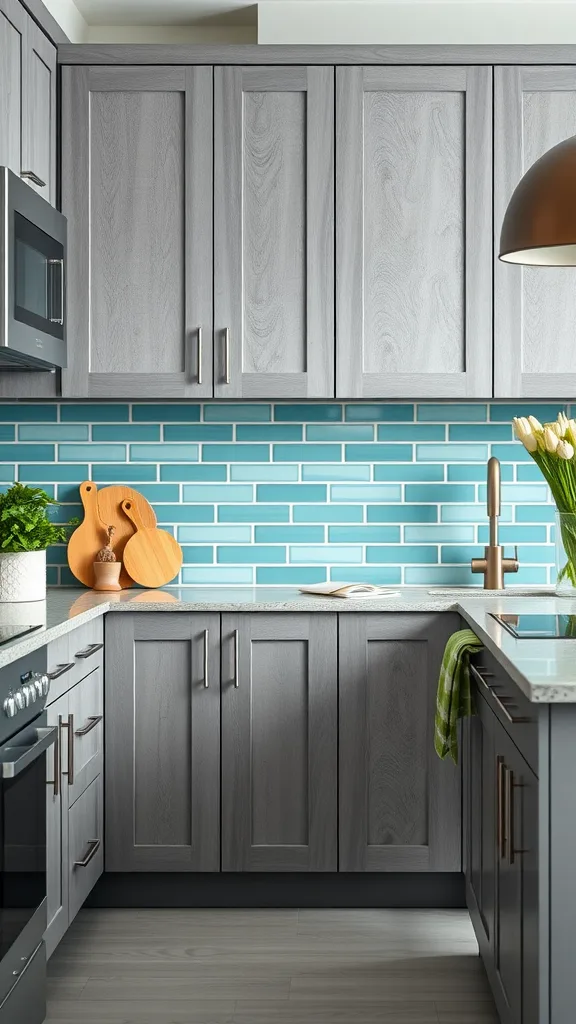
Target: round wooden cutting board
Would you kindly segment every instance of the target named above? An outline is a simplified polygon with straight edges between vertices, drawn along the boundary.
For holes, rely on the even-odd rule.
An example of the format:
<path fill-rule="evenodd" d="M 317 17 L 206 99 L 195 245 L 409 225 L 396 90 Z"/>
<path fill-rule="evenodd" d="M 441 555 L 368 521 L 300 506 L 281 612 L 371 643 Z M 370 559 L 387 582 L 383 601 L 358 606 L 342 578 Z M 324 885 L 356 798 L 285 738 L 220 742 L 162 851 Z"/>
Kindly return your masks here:
<path fill-rule="evenodd" d="M 132 521 L 137 531 L 128 541 L 124 550 L 124 565 L 131 578 L 140 585 L 152 588 L 161 587 L 172 581 L 177 575 L 181 567 L 183 558 L 181 548 L 173 536 L 160 529 L 146 528 L 137 509 L 130 500 L 124 500 L 121 505 L 125 513 Z"/>
<path fill-rule="evenodd" d="M 99 517 L 97 499 L 97 487 L 92 481 L 85 481 L 80 486 L 79 491 L 84 510 L 84 519 L 71 536 L 67 548 L 68 563 L 71 571 L 78 580 L 88 587 L 92 587 L 94 583 L 93 563 L 98 552 L 105 544 L 107 539 L 106 526 Z"/>
<path fill-rule="evenodd" d="M 111 525 L 115 527 L 115 533 L 113 539 L 113 549 L 118 560 L 124 561 L 124 550 L 128 541 L 134 534 L 134 525 L 132 521 L 122 510 L 122 502 L 126 500 L 130 501 L 137 511 L 145 528 L 155 528 L 157 522 L 155 514 L 150 504 L 140 493 L 133 489 L 122 485 L 112 485 L 103 488 L 97 492 L 98 511 L 100 519 L 106 526 Z M 124 589 L 133 586 L 133 580 L 123 564 L 119 578 L 120 586 Z"/>

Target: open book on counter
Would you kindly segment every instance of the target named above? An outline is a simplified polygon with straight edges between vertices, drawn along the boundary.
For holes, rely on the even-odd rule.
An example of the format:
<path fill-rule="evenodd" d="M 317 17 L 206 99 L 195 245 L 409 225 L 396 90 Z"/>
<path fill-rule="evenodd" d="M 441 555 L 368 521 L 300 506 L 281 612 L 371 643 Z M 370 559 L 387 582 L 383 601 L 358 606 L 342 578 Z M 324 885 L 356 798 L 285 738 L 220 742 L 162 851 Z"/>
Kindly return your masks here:
<path fill-rule="evenodd" d="M 398 592 L 381 586 L 365 583 L 332 582 L 299 587 L 300 592 L 310 594 L 348 599 L 372 599 L 398 596 Z"/>

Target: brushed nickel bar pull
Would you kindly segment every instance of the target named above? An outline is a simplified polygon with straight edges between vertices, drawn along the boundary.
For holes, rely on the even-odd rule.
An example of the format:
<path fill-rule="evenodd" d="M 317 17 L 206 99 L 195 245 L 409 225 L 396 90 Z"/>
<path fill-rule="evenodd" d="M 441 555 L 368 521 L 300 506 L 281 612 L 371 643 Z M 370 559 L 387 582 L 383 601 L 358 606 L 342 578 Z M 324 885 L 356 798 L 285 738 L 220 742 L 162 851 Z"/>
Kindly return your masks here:
<path fill-rule="evenodd" d="M 508 863 L 513 866 L 515 857 L 514 842 L 514 795 L 513 791 L 514 783 L 514 772 L 510 769 L 506 769 L 505 782 L 506 808 L 506 831 L 507 845 Z"/>
<path fill-rule="evenodd" d="M 504 859 L 506 850 L 505 849 L 504 806 L 503 793 L 504 759 L 501 755 L 496 758 L 497 776 L 497 845 L 498 855 L 500 860 Z"/>
<path fill-rule="evenodd" d="M 239 631 L 237 628 L 234 632 L 234 687 L 239 689 Z"/>
<path fill-rule="evenodd" d="M 532 719 L 522 716 L 516 717 L 511 714 L 501 699 L 496 693 L 493 687 L 488 684 L 483 676 L 473 664 L 470 664 L 469 668 L 472 675 L 485 689 L 491 696 L 507 721 L 513 724 L 528 724 Z"/>
<path fill-rule="evenodd" d="M 50 317 L 49 322 L 64 325 L 64 313 L 65 315 L 64 302 L 65 289 L 64 278 L 64 261 L 61 257 L 60 259 L 48 259 L 48 264 L 52 266 L 60 266 L 61 273 L 60 278 L 60 313 L 61 313 L 60 317 Z"/>
<path fill-rule="evenodd" d="M 202 358 L 203 349 L 202 346 L 202 327 L 199 326 L 197 330 L 197 381 L 198 385 L 203 385 Z"/>
<path fill-rule="evenodd" d="M 204 660 L 203 664 L 204 680 L 204 688 L 207 689 L 209 688 L 209 668 L 208 663 L 209 641 L 209 630 L 205 629 L 203 634 L 204 642 Z"/>
<path fill-rule="evenodd" d="M 230 362 L 230 328 L 226 327 L 224 332 L 225 352 L 225 384 L 230 385 L 231 381 Z"/>
<path fill-rule="evenodd" d="M 89 716 L 85 725 L 79 729 L 75 731 L 74 735 L 81 737 L 85 736 L 89 733 L 102 721 L 103 717 L 102 715 L 98 715 L 94 716 Z"/>
<path fill-rule="evenodd" d="M 102 643 L 94 643 L 89 645 L 85 648 L 75 654 L 75 657 L 81 659 L 86 659 L 90 657 L 97 652 L 103 648 L 104 644 Z"/>
<path fill-rule="evenodd" d="M 47 183 L 40 178 L 35 172 L 30 170 L 26 171 L 22 170 L 20 173 L 20 177 L 25 180 L 28 180 L 39 187 L 45 188 Z"/>
<path fill-rule="evenodd" d="M 68 776 L 68 782 L 69 786 L 74 785 L 74 715 L 69 713 L 68 722 L 62 722 L 62 728 L 68 729 L 68 741 L 67 772 L 61 773 Z"/>
<path fill-rule="evenodd" d="M 54 785 L 53 794 L 56 798 L 60 793 L 61 758 L 61 743 L 62 721 L 62 715 L 58 715 L 58 731 L 56 740 L 54 746 Z"/>
<path fill-rule="evenodd" d="M 94 857 L 100 848 L 101 844 L 101 840 L 99 839 L 88 840 L 88 846 L 89 848 L 87 854 L 80 860 L 74 862 L 74 867 L 86 867 Z"/>
<path fill-rule="evenodd" d="M 53 672 L 49 672 L 48 675 L 50 680 L 53 681 L 57 679 L 64 674 L 74 668 L 74 664 L 72 661 L 71 663 L 59 664 Z"/>

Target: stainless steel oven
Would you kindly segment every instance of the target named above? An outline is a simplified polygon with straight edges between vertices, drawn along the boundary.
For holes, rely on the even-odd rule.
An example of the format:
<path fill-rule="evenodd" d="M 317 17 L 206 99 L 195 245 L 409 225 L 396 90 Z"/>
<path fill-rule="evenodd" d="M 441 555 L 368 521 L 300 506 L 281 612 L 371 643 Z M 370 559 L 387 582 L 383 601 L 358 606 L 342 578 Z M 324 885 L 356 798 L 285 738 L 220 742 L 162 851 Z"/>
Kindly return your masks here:
<path fill-rule="evenodd" d="M 66 218 L 9 169 L 0 166 L 0 370 L 13 369 L 47 370 L 66 366 L 66 267 L 67 225 Z"/>

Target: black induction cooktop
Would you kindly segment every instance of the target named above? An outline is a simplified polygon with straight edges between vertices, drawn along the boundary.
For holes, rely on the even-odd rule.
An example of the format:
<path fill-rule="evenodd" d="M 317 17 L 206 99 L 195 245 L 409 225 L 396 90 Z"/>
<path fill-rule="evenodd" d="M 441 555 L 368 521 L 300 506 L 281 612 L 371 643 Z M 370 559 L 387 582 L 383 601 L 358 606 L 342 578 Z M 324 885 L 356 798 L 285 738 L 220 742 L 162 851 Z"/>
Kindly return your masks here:
<path fill-rule="evenodd" d="M 519 639 L 557 639 L 561 638 L 576 639 L 576 615 L 560 614 L 541 615 L 535 614 L 499 614 L 491 613 L 493 618 L 506 628 L 513 636 Z"/>

